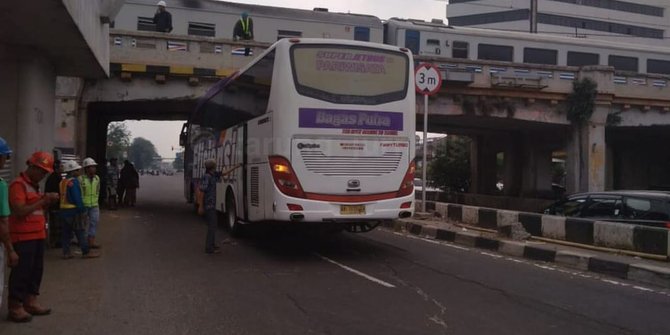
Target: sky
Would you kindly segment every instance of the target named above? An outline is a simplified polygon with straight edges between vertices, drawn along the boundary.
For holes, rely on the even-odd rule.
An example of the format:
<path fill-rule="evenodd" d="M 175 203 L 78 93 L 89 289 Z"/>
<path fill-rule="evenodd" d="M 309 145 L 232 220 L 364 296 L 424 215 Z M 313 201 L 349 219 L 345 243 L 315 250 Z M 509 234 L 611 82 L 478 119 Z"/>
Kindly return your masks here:
<path fill-rule="evenodd" d="M 332 12 L 349 12 L 359 14 L 367 14 L 376 16 L 381 19 L 388 19 L 392 17 L 421 19 L 426 20 L 430 20 L 434 18 L 446 20 L 446 1 L 442 0 L 228 0 L 232 2 L 291 8 L 306 9 L 311 10 L 316 7 L 327 8 Z"/>
<path fill-rule="evenodd" d="M 387 19 L 394 17 L 430 20 L 434 18 L 446 20 L 446 1 L 434 0 L 313 0 L 229 0 L 233 2 L 262 5 L 306 9 L 311 10 L 316 7 L 328 8 L 332 12 L 347 12 L 374 15 L 381 19 Z M 140 137 L 146 138 L 154 144 L 160 156 L 164 158 L 175 158 L 175 152 L 179 149 L 178 138 L 183 122 L 179 121 L 124 121 L 131 133 L 131 138 Z M 436 134 L 429 134 L 429 138 L 439 136 Z"/>
<path fill-rule="evenodd" d="M 132 120 L 124 121 L 124 122 L 131 133 L 131 138 L 142 137 L 152 142 L 156 148 L 159 155 L 164 158 L 174 158 L 177 151 L 181 150 L 179 146 L 179 135 L 184 121 L 148 121 L 144 120 L 138 121 Z M 175 150 L 172 151 L 173 146 Z"/>

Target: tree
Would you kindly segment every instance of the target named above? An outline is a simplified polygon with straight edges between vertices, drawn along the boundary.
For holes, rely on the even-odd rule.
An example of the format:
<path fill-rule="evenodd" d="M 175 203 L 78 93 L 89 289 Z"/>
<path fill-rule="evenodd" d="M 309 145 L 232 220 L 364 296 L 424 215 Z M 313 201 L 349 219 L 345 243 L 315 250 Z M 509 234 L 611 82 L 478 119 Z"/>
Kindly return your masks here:
<path fill-rule="evenodd" d="M 138 138 L 133 139 L 132 143 L 129 148 L 128 153 L 128 159 L 133 163 L 137 169 L 145 169 L 153 167 L 156 161 L 160 160 L 160 157 L 157 152 L 153 143 L 146 139 L 141 137 L 136 137 Z"/>
<path fill-rule="evenodd" d="M 586 166 L 583 147 L 584 136 L 583 129 L 588 123 L 595 109 L 595 103 L 598 92 L 596 82 L 589 78 L 573 81 L 573 90 L 566 99 L 567 118 L 573 125 L 576 131 L 580 171 L 578 177 L 580 190 L 584 181 L 584 176 L 583 172 Z"/>
<path fill-rule="evenodd" d="M 430 164 L 427 173 L 434 186 L 442 189 L 448 192 L 467 192 L 470 184 L 470 148 L 471 140 L 465 137 L 449 135 L 443 145 L 437 148 L 436 155 Z"/>
<path fill-rule="evenodd" d="M 107 135 L 107 148 L 106 150 L 108 158 L 115 158 L 122 159 L 127 156 L 128 148 L 130 144 L 130 138 L 131 134 L 124 123 L 120 122 L 115 122 L 109 124 Z"/>

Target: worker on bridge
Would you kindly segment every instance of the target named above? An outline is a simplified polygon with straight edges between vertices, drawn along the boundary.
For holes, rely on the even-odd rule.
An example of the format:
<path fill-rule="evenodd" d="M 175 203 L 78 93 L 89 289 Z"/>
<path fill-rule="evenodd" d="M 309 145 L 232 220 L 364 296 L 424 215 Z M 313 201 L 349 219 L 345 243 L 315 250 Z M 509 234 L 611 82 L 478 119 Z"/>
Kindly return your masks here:
<path fill-rule="evenodd" d="M 13 248 L 9 232 L 9 227 L 8 218 L 10 214 L 8 185 L 0 176 L 0 297 L 2 297 L 4 289 L 5 269 L 5 255 L 7 255 L 6 264 L 11 267 L 16 266 L 18 262 L 18 256 Z M 6 162 L 11 157 L 12 151 L 5 140 L 0 137 L 0 169 L 3 169 Z M 0 302 L 0 306 L 2 306 L 1 300 Z"/>
<path fill-rule="evenodd" d="M 253 20 L 249 16 L 248 12 L 243 12 L 240 18 L 237 22 L 234 27 L 233 36 L 234 41 L 242 40 L 254 40 L 253 25 Z M 246 47 L 245 50 L 245 56 L 249 56 L 250 52 L 250 48 Z"/>
<path fill-rule="evenodd" d="M 153 23 L 154 23 L 156 27 L 156 31 L 168 33 L 172 31 L 173 27 L 172 26 L 172 17 L 170 13 L 166 9 L 166 1 L 159 1 L 157 4 L 158 7 L 153 19 Z"/>

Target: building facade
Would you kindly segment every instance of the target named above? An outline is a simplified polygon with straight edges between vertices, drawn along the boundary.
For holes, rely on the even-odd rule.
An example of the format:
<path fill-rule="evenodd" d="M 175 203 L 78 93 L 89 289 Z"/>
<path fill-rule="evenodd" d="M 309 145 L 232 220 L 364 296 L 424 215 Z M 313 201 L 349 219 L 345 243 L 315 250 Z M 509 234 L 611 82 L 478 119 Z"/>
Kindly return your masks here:
<path fill-rule="evenodd" d="M 666 0 L 450 0 L 447 6 L 447 15 L 450 25 L 514 31 L 531 31 L 532 3 L 537 1 L 537 32 L 596 39 L 661 46 L 670 46 L 670 21 L 668 17 L 670 10 L 670 3 Z"/>

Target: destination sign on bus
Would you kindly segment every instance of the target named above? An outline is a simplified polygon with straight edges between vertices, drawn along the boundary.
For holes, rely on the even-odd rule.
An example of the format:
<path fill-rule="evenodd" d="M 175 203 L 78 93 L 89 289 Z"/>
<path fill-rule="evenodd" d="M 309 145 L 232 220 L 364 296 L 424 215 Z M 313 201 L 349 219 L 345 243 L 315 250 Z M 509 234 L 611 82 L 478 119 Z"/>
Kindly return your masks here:
<path fill-rule="evenodd" d="M 348 129 L 363 129 L 386 130 L 403 130 L 403 114 L 399 112 L 358 111 L 352 110 L 324 109 L 306 108 L 299 109 L 299 128 L 325 128 Z"/>

